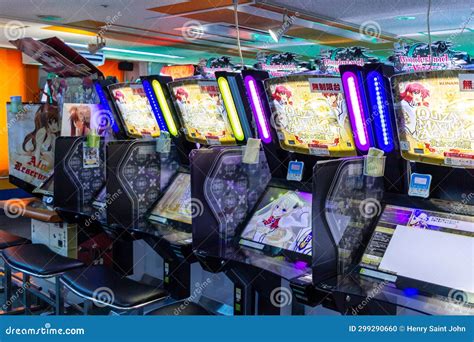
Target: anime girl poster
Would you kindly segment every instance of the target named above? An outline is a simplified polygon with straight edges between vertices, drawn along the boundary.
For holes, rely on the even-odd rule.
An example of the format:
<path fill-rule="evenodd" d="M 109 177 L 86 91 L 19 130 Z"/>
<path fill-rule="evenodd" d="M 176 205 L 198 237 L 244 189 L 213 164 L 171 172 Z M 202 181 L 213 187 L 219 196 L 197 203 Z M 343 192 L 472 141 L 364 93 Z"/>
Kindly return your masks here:
<path fill-rule="evenodd" d="M 87 136 L 91 131 L 95 131 L 100 136 L 105 136 L 111 133 L 111 124 L 112 120 L 111 113 L 109 113 L 100 106 L 102 105 L 77 103 L 67 103 L 63 105 L 61 132 L 61 136 Z"/>
<path fill-rule="evenodd" d="M 282 191 L 282 189 L 270 188 L 264 196 L 257 210 L 247 225 L 243 232 L 241 237 L 252 241 L 295 252 L 310 255 L 311 253 L 312 234 L 311 223 L 311 202 L 312 198 L 311 194 L 295 191 Z"/>
<path fill-rule="evenodd" d="M 10 175 L 36 187 L 40 185 L 48 178 L 54 167 L 54 150 L 55 140 L 60 132 L 60 121 L 57 107 L 43 104 L 23 104 L 22 109 L 17 113 L 12 113 L 7 107 L 9 152 L 9 171 Z"/>

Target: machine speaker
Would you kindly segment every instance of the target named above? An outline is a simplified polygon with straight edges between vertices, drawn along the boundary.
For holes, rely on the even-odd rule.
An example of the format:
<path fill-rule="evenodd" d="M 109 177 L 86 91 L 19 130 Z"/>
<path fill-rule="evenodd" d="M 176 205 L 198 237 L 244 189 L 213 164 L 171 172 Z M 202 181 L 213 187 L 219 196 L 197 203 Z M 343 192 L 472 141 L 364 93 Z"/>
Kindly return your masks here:
<path fill-rule="evenodd" d="M 120 62 L 119 62 L 118 66 L 119 70 L 124 71 L 133 71 L 134 65 L 133 67 L 133 63 L 124 61 Z"/>

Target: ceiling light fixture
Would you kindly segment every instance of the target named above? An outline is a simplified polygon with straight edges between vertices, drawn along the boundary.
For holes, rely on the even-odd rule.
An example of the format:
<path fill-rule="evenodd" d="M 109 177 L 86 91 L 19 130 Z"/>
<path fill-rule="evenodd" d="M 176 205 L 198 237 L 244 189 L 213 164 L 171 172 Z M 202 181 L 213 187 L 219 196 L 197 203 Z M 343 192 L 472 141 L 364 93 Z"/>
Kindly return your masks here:
<path fill-rule="evenodd" d="M 296 19 L 296 17 L 298 13 L 293 14 L 295 15 L 289 16 L 286 12 L 283 16 L 283 20 L 282 25 L 277 29 L 279 30 L 270 29 L 268 30 L 269 34 L 274 41 L 278 43 L 282 37 L 291 27 Z"/>
<path fill-rule="evenodd" d="M 132 54 L 145 56 L 156 57 L 160 57 L 174 59 L 181 59 L 185 57 L 180 56 L 155 53 L 140 51 L 116 48 L 109 47 L 105 47 L 101 50 L 105 51 L 116 52 Z M 66 43 L 68 46 L 82 48 L 88 48 L 88 45 L 84 44 L 72 43 Z"/>
<path fill-rule="evenodd" d="M 47 21 L 58 21 L 63 20 L 63 18 L 59 16 L 53 15 L 37 15 L 38 18 Z"/>
<path fill-rule="evenodd" d="M 396 19 L 402 21 L 414 20 L 417 18 L 414 16 L 399 16 L 397 17 L 396 18 Z"/>
<path fill-rule="evenodd" d="M 96 36 L 96 43 L 89 43 L 87 47 L 88 50 L 91 54 L 95 54 L 100 50 L 104 48 L 105 48 L 106 44 L 105 38 L 103 38 L 103 36 L 99 34 L 99 35 Z"/>

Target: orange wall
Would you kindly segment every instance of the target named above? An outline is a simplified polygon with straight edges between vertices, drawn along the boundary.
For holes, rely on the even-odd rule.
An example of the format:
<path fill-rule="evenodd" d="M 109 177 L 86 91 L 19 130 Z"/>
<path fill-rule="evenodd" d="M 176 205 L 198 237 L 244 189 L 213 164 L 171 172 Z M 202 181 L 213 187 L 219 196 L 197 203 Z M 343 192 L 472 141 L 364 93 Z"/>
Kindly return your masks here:
<path fill-rule="evenodd" d="M 35 101 L 35 97 L 39 94 L 38 82 L 39 72 L 39 66 L 25 65 L 22 62 L 21 52 L 17 50 L 0 48 L 0 176 L 6 176 L 8 173 L 8 151 L 7 140 L 8 142 L 6 111 L 6 102 L 10 101 L 10 96 L 17 95 L 21 95 L 24 102 Z M 118 61 L 114 60 L 106 60 L 105 64 L 98 68 L 103 72 L 105 76 L 114 76 L 118 77 L 119 81 L 123 81 L 123 72 L 118 69 Z"/>
<path fill-rule="evenodd" d="M 104 64 L 105 65 L 103 65 L 97 68 L 104 74 L 105 77 L 110 76 L 115 76 L 118 78 L 119 82 L 123 82 L 123 78 L 124 72 L 118 69 L 118 67 L 119 61 L 115 60 L 106 60 Z"/>
<path fill-rule="evenodd" d="M 23 65 L 21 52 L 17 50 L 0 48 L 0 176 L 4 176 L 8 174 L 8 150 L 7 143 L 8 139 L 6 113 L 6 102 L 10 101 L 10 96 L 17 95 L 22 96 L 22 101 L 26 102 L 33 101 L 39 92 L 38 83 L 39 66 Z"/>

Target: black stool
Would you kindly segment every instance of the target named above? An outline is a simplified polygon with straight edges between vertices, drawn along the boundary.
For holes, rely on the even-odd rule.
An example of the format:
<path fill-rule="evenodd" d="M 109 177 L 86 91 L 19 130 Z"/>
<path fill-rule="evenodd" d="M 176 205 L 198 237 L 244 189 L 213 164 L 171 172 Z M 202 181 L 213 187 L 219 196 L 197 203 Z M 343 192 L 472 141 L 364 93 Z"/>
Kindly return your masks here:
<path fill-rule="evenodd" d="M 175 303 L 164 306 L 147 313 L 147 315 L 170 316 L 192 316 L 209 315 L 213 315 L 199 304 L 192 302 L 184 301 L 180 301 Z"/>
<path fill-rule="evenodd" d="M 0 230 L 0 250 L 2 250 L 6 248 L 20 245 L 29 244 L 32 242 L 28 239 L 15 235 L 3 230 Z"/>
<path fill-rule="evenodd" d="M 0 230 L 0 251 L 10 247 L 28 244 L 32 243 L 30 240 L 10 233 L 4 230 Z M 4 307 L 7 309 L 4 311 L 11 311 L 11 305 L 7 304 L 11 302 L 12 291 L 11 268 L 6 267 L 1 271 L 3 272 L 2 283 L 2 288 L 0 292 L 5 292 L 5 303 Z"/>
<path fill-rule="evenodd" d="M 17 270 L 23 273 L 23 278 L 22 283 L 25 314 L 27 314 L 30 307 L 30 293 L 54 306 L 56 315 L 63 314 L 63 306 L 59 276 L 64 272 L 76 268 L 84 266 L 82 262 L 78 260 L 62 256 L 50 250 L 46 245 L 40 244 L 28 244 L 7 248 L 3 250 L 2 256 L 5 262 L 6 275 L 9 274 L 9 281 L 11 281 L 11 269 Z M 55 278 L 55 300 L 51 299 L 50 297 L 30 286 L 30 277 L 45 278 Z"/>
<path fill-rule="evenodd" d="M 138 314 L 143 314 L 143 308 L 148 305 L 164 300 L 169 297 L 168 291 L 141 283 L 128 278 L 124 277 L 110 268 L 100 265 L 71 270 L 65 273 L 59 278 L 63 285 L 81 298 L 85 299 L 84 306 L 84 314 L 88 315 L 92 302 L 99 306 L 112 308 L 126 312 L 132 312 L 136 310 Z"/>

